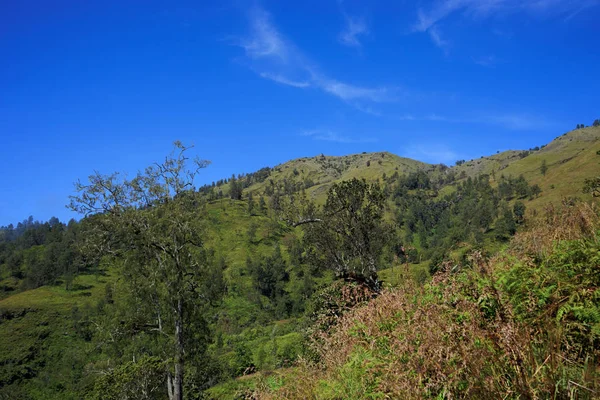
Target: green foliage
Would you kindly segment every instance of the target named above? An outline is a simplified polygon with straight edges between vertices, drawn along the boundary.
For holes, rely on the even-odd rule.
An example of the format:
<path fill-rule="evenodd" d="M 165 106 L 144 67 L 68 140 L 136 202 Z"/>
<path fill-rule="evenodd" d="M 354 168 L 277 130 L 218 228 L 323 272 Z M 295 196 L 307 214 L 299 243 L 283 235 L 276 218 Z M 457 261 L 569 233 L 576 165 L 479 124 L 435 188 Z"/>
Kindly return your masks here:
<path fill-rule="evenodd" d="M 546 160 L 545 159 L 541 161 L 543 162 L 542 163 L 540 169 L 541 174 L 545 176 L 548 169 Z"/>
<path fill-rule="evenodd" d="M 337 277 L 363 281 L 376 290 L 379 286 L 377 275 L 379 259 L 383 249 L 387 242 L 389 229 L 386 229 L 383 217 L 385 198 L 383 191 L 378 184 L 368 184 L 364 181 L 355 179 L 332 185 L 328 193 L 327 200 L 321 212 L 316 214 L 317 218 L 320 222 L 305 224 L 305 241 L 311 248 L 307 250 L 312 262 L 323 267 L 333 269 Z"/>
<path fill-rule="evenodd" d="M 442 262 L 449 259 L 451 253 L 456 247 L 468 244 L 476 248 L 490 245 L 489 241 L 498 240 L 504 241 L 516 232 L 515 218 L 506 211 L 506 206 L 500 206 L 502 199 L 523 198 L 540 191 L 539 186 L 530 186 L 522 176 L 516 179 L 501 177 L 496 189 L 490 183 L 489 176 L 483 175 L 474 179 L 470 177 L 456 185 L 456 190 L 444 196 L 433 197 L 428 191 L 432 187 L 425 185 L 419 188 L 415 174 L 413 179 L 400 179 L 392 195 L 397 207 L 396 221 L 405 232 L 403 244 L 410 249 L 400 252 L 398 256 L 411 258 L 411 262 L 430 260 L 430 271 L 434 273 Z M 516 210 L 519 214 L 518 221 L 523 222 L 525 207 L 523 202 L 517 201 Z M 494 226 L 494 233 L 489 233 Z M 420 255 L 417 259 L 413 253 Z"/>
<path fill-rule="evenodd" d="M 243 184 L 233 175 L 231 179 L 230 180 L 230 198 L 236 200 L 240 200 L 242 199 L 243 191 Z"/>
<path fill-rule="evenodd" d="M 494 231 L 495 235 L 498 240 L 508 240 L 511 236 L 515 234 L 516 230 L 516 223 L 513 212 L 506 203 L 502 203 L 500 209 L 500 217 L 496 222 Z"/>
<path fill-rule="evenodd" d="M 586 355 L 593 354 L 600 342 L 600 297 L 597 289 L 600 285 L 600 275 L 596 267 L 600 264 L 600 238 L 596 236 L 590 239 L 559 242 L 550 256 L 543 260 L 535 262 L 516 262 L 513 267 L 500 274 L 499 282 L 503 291 L 507 293 L 514 308 L 516 317 L 533 325 L 543 326 L 551 318 L 564 329 L 566 338 L 565 349 L 577 359 L 584 359 Z"/>
<path fill-rule="evenodd" d="M 380 377 L 376 374 L 370 372 L 376 370 L 381 362 L 371 355 L 368 351 L 363 348 L 357 348 L 351 355 L 346 363 L 338 370 L 334 379 L 321 382 L 318 390 L 320 399 L 338 399 L 342 398 L 351 400 L 374 399 L 385 399 L 387 395 L 378 389 Z"/>
<path fill-rule="evenodd" d="M 594 177 L 596 178 L 591 178 L 585 179 L 583 188 L 583 192 L 592 194 L 593 197 L 599 197 L 600 195 L 600 177 Z"/>
<path fill-rule="evenodd" d="M 157 357 L 152 357 L 143 355 L 139 360 L 131 361 L 121 365 L 105 374 L 101 375 L 96 381 L 93 390 L 86 398 L 90 400 L 114 400 L 143 399 L 147 400 L 164 398 L 163 388 L 166 384 L 165 362 Z"/>
<path fill-rule="evenodd" d="M 72 220 L 67 226 L 54 217 L 45 223 L 35 221 L 31 217 L 15 226 L 0 227 L 0 276 L 7 274 L 22 281 L 22 289 L 32 289 L 48 284 L 58 283 L 62 277 L 68 289 L 75 275 L 90 268 L 80 251 L 83 239 L 86 235 L 86 224 L 79 224 Z M 3 291 L 0 286 L 0 296 Z"/>
<path fill-rule="evenodd" d="M 257 289 L 261 295 L 269 299 L 275 307 L 275 314 L 279 317 L 285 317 L 291 312 L 289 294 L 285 288 L 286 284 L 290 279 L 287 269 L 287 264 L 283 258 L 280 246 L 276 246 L 273 255 L 257 262 L 248 259 L 247 266 L 249 272 L 253 278 Z"/>
<path fill-rule="evenodd" d="M 190 339 L 197 335 L 197 322 L 203 320 L 203 310 L 211 299 L 206 295 L 214 292 L 206 278 L 210 263 L 204 244 L 202 221 L 203 211 L 201 199 L 190 189 L 199 170 L 207 166 L 208 162 L 196 159 L 192 168 L 188 166 L 187 148 L 176 141 L 174 151 L 163 163 L 151 166 L 131 180 L 120 179 L 118 174 L 104 176 L 98 173 L 89 177 L 89 184 L 76 183 L 76 188 L 79 194 L 71 197 L 70 207 L 75 211 L 86 214 L 96 213 L 95 218 L 97 233 L 94 243 L 98 251 L 122 259 L 127 266 L 122 272 L 139 312 L 132 328 L 134 332 L 142 326 L 151 328 L 161 338 L 167 338 L 163 361 L 172 363 L 173 369 L 166 370 L 169 392 L 175 400 L 182 400 L 185 359 L 193 349 L 189 348 Z M 194 350 L 201 350 L 205 346 L 197 346 Z"/>
<path fill-rule="evenodd" d="M 520 201 L 518 201 L 514 203 L 513 208 L 513 212 L 516 224 L 521 224 L 524 222 L 525 216 L 526 207 L 524 203 Z"/>

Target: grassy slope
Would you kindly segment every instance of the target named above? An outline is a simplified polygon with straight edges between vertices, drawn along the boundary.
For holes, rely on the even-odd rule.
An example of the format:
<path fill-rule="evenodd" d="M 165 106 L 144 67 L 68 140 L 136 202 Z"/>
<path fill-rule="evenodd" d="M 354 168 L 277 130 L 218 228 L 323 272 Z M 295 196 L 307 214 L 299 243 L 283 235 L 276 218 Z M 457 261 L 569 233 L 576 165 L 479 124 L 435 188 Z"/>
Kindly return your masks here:
<path fill-rule="evenodd" d="M 319 156 L 307 158 L 302 158 L 290 161 L 275 167 L 269 179 L 264 182 L 250 186 L 247 191 L 259 194 L 263 193 L 270 180 L 277 182 L 281 181 L 285 178 L 294 178 L 301 181 L 307 178 L 311 179 L 316 185 L 307 190 L 308 195 L 319 200 L 324 199 L 327 189 L 334 183 L 355 178 L 373 181 L 381 178 L 384 174 L 390 176 L 397 172 L 401 175 L 421 169 L 430 169 L 431 165 L 418 161 L 397 156 L 387 152 L 379 152 L 377 153 L 364 153 L 338 157 L 330 156 Z M 295 169 L 299 173 L 296 177 L 294 173 Z"/>
<path fill-rule="evenodd" d="M 522 174 L 531 184 L 539 184 L 543 191 L 541 196 L 531 202 L 532 208 L 540 208 L 549 203 L 558 203 L 563 198 L 572 196 L 591 199 L 591 195 L 582 194 L 583 180 L 599 175 L 600 156 L 595 153 L 600 150 L 600 127 L 590 127 L 569 132 L 557 138 L 541 150 L 512 163 L 505 169 L 500 171 L 506 175 L 518 176 Z M 545 160 L 548 168 L 545 176 L 541 174 L 540 169 L 543 160 Z"/>
<path fill-rule="evenodd" d="M 501 175 L 516 177 L 523 175 L 531 185 L 538 184 L 543 192 L 539 197 L 526 204 L 529 209 L 541 210 L 546 205 L 550 203 L 558 204 L 564 197 L 577 197 L 591 200 L 591 195 L 582 194 L 583 180 L 599 175 L 600 156 L 595 153 L 600 150 L 600 127 L 588 127 L 582 129 L 574 130 L 556 138 L 541 150 L 532 152 L 522 159 L 519 155 L 520 151 L 508 151 L 479 159 L 470 160 L 459 166 L 452 167 L 458 178 L 463 172 L 469 177 L 474 177 L 480 174 L 490 174 L 493 185 L 500 179 Z M 544 160 L 548 168 L 546 175 L 542 175 L 540 168 Z M 439 191 L 442 195 L 452 190 L 452 186 L 448 186 Z"/>
<path fill-rule="evenodd" d="M 76 371 L 65 368 L 68 364 L 65 360 L 76 360 L 85 354 L 86 342 L 76 334 L 72 314 L 75 307 L 82 309 L 95 306 L 104 295 L 106 284 L 113 281 L 116 277 L 109 275 L 81 275 L 76 278 L 74 283 L 76 290 L 66 291 L 62 286 L 42 287 L 13 295 L 0 301 L 0 335 L 2 339 L 0 347 L 0 386 L 29 379 L 29 395 L 36 399 L 65 398 L 65 394 L 61 393 L 63 388 L 68 389 L 81 378 Z M 11 396 L 20 397 L 11 389 Z M 64 388 L 58 387 L 59 382 Z"/>
<path fill-rule="evenodd" d="M 499 171 L 520 159 L 519 154 L 521 151 L 510 150 L 490 156 L 484 157 L 477 159 L 470 160 L 461 165 L 452 167 L 458 177 L 464 172 L 467 176 L 474 177 L 478 175 L 485 174 L 491 175 L 495 171 Z"/>

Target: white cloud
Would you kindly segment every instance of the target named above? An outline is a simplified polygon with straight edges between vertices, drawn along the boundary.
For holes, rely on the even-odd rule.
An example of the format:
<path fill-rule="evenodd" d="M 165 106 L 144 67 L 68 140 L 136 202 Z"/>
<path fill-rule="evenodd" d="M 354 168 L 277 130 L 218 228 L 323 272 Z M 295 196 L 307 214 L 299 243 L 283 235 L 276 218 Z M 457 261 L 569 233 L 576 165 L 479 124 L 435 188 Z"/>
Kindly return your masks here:
<path fill-rule="evenodd" d="M 416 144 L 402 150 L 399 154 L 405 157 L 431 163 L 436 163 L 453 164 L 456 160 L 461 158 L 458 153 L 446 146 L 441 144 Z"/>
<path fill-rule="evenodd" d="M 347 136 L 341 135 L 335 132 L 328 130 L 314 129 L 316 130 L 311 130 L 302 132 L 302 136 L 310 137 L 315 140 L 326 141 L 340 143 L 369 143 L 376 142 L 376 139 L 369 137 L 352 138 Z"/>
<path fill-rule="evenodd" d="M 279 32 L 271 20 L 271 16 L 265 11 L 259 8 L 255 8 L 249 13 L 250 25 L 250 35 L 234 43 L 243 48 L 251 69 L 255 71 L 259 76 L 281 84 L 297 88 L 304 88 L 313 87 L 342 100 L 359 110 L 374 114 L 378 114 L 364 104 L 396 101 L 398 88 L 385 86 L 371 87 L 346 83 L 330 77 L 320 72 L 318 67 L 313 63 L 290 41 Z M 354 26 L 354 35 L 365 30 L 359 26 Z"/>
<path fill-rule="evenodd" d="M 354 47 L 361 47 L 361 43 L 359 40 L 359 36 L 369 35 L 369 30 L 366 24 L 363 19 L 350 17 L 344 14 L 345 19 L 346 23 L 345 29 L 340 33 L 339 37 L 339 41 L 343 44 L 347 46 Z"/>
<path fill-rule="evenodd" d="M 432 26 L 428 31 L 429 34 L 431 39 L 436 46 L 443 49 L 447 51 L 449 44 L 449 42 L 448 42 L 442 38 L 441 34 L 437 26 Z"/>
<path fill-rule="evenodd" d="M 288 61 L 289 45 L 285 43 L 278 31 L 271 23 L 269 14 L 263 10 L 258 8 L 253 8 L 250 19 L 252 32 L 251 36 L 241 41 L 240 44 L 245 50 L 248 57 L 255 59 L 266 57 L 271 57 L 278 58 L 283 61 Z"/>
<path fill-rule="evenodd" d="M 519 13 L 526 13 L 544 17 L 561 16 L 570 19 L 586 9 L 600 4 L 600 0 L 434 0 L 429 8 L 418 8 L 417 13 L 417 20 L 413 26 L 413 32 L 427 32 L 435 44 L 439 47 L 445 48 L 444 41 L 436 30 L 441 22 L 454 13 L 460 13 L 465 17 L 481 20 L 497 14 Z"/>
<path fill-rule="evenodd" d="M 274 81 L 278 83 L 290 86 L 300 88 L 304 88 L 312 86 L 309 82 L 303 81 L 296 81 L 288 79 L 280 75 L 273 74 L 265 72 L 258 73 L 263 78 Z"/>
<path fill-rule="evenodd" d="M 427 121 L 451 123 L 466 124 L 474 124 L 493 125 L 500 126 L 506 129 L 524 131 L 551 127 L 555 125 L 554 122 L 543 117 L 524 113 L 480 113 L 472 116 L 462 117 L 451 117 L 435 114 L 430 114 L 421 119 Z"/>
<path fill-rule="evenodd" d="M 488 55 L 486 56 L 474 57 L 472 58 L 474 63 L 481 66 L 491 68 L 489 67 L 494 67 L 498 62 L 497 58 L 493 55 Z"/>
<path fill-rule="evenodd" d="M 527 114 L 488 114 L 477 118 L 476 122 L 499 125 L 512 130 L 533 130 L 543 128 L 547 128 L 553 126 L 553 122 L 538 116 Z"/>
<path fill-rule="evenodd" d="M 380 88 L 372 88 L 360 87 L 329 79 L 330 78 L 320 78 L 318 81 L 320 86 L 327 92 L 347 101 L 359 99 L 363 99 L 375 102 L 380 102 L 391 101 L 392 99 L 389 89 L 384 87 Z"/>

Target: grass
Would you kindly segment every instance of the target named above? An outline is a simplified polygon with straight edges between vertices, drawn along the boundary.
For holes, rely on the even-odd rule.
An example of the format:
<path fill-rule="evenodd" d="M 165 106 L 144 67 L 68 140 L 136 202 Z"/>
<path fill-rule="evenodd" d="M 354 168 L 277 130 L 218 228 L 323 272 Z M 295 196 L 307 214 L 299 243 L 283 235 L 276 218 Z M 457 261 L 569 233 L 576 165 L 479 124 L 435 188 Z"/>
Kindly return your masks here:
<path fill-rule="evenodd" d="M 0 311 L 11 311 L 23 309 L 28 309 L 40 311 L 70 312 L 71 308 L 75 306 L 81 307 L 85 304 L 97 301 L 104 295 L 106 283 L 114 281 L 115 277 L 111 275 L 79 275 L 74 280 L 73 285 L 77 290 L 67 290 L 62 286 L 46 286 L 18 293 L 0 301 Z"/>
<path fill-rule="evenodd" d="M 582 191 L 584 180 L 598 175 L 600 163 L 600 156 L 596 154 L 600 149 L 600 127 L 591 127 L 570 132 L 556 139 L 543 149 L 508 166 L 502 173 L 515 176 L 522 175 L 532 184 L 539 184 L 543 191 L 539 198 L 532 200 L 531 207 L 540 210 L 549 203 L 558 203 L 565 197 L 577 197 L 589 200 L 592 195 L 584 195 Z M 540 169 L 544 160 L 548 168 L 546 175 L 542 175 Z"/>
<path fill-rule="evenodd" d="M 110 273 L 105 275 L 80 275 L 74 281 L 75 290 L 68 291 L 62 286 L 46 286 L 16 294 L 0 301 L 0 366 L 0 399 L 5 393 L 10 393 L 10 398 L 55 399 L 76 399 L 74 387 L 86 384 L 82 376 L 84 359 L 86 358 L 86 341 L 78 334 L 73 316 L 76 308 L 83 310 L 94 307 L 104 297 L 106 284 L 114 281 L 116 277 Z M 20 386 L 27 381 L 27 387 Z M 27 392 L 19 395 L 21 389 Z M 72 368 L 79 364 L 78 368 Z"/>
<path fill-rule="evenodd" d="M 412 264 L 408 264 L 408 270 L 406 264 L 398 264 L 391 267 L 378 271 L 379 278 L 387 288 L 397 287 L 404 283 L 408 277 L 417 283 L 422 284 L 429 280 L 430 276 L 429 269 L 429 262 L 426 261 L 422 263 Z"/>

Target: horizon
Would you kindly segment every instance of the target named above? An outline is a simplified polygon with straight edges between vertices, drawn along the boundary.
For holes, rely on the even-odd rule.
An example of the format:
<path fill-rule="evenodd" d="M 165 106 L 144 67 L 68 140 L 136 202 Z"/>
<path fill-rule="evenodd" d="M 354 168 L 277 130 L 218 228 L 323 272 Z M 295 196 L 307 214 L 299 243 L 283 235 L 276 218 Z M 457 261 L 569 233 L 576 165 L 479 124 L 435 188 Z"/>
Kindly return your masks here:
<path fill-rule="evenodd" d="M 595 67 L 600 61 L 600 54 L 593 51 L 599 31 L 600 2 L 595 0 L 524 1 L 508 0 L 423 1 L 415 4 L 365 3 L 332 0 L 328 2 L 291 3 L 230 1 L 200 4 L 184 1 L 166 5 L 157 1 L 123 4 L 112 2 L 83 4 L 63 0 L 51 6 L 28 1 L 5 5 L 0 18 L 0 51 L 8 62 L 0 67 L 0 131 L 3 137 L 0 154 L 6 165 L 1 187 L 0 226 L 19 223 L 31 215 L 42 222 L 54 216 L 65 222 L 76 215 L 65 208 L 77 179 L 84 181 L 95 169 L 104 174 L 119 171 L 132 174 L 170 153 L 174 139 L 196 146 L 193 153 L 213 163 L 199 175 L 198 186 L 299 158 L 323 154 L 335 156 L 383 151 L 428 163 L 453 165 L 456 160 L 494 155 L 497 151 L 524 150 L 546 144 L 581 123 L 587 125 L 600 116 L 596 97 L 600 87 Z"/>

